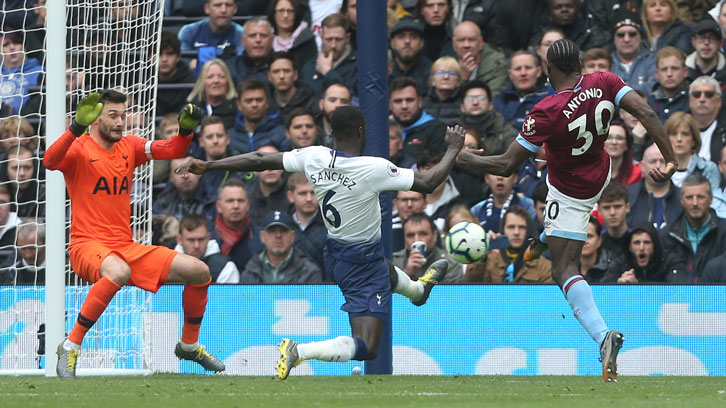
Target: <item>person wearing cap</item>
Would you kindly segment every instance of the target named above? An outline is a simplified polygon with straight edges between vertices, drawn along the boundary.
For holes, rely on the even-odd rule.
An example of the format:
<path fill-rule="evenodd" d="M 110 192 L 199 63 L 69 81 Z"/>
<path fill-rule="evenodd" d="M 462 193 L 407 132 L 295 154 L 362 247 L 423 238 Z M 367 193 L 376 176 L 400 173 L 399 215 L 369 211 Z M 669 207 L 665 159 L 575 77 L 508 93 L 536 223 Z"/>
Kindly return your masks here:
<path fill-rule="evenodd" d="M 247 284 L 318 284 L 323 282 L 323 275 L 321 269 L 310 259 L 299 250 L 294 248 L 295 233 L 292 219 L 283 211 L 271 211 L 264 217 L 264 228 L 260 233 L 260 239 L 265 247 L 262 251 L 252 257 L 247 263 L 240 275 L 240 283 Z"/>
<path fill-rule="evenodd" d="M 411 18 L 403 18 L 397 22 L 391 32 L 390 38 L 390 46 L 393 53 L 393 71 L 391 75 L 391 79 L 405 76 L 415 79 L 418 85 L 419 89 L 424 89 L 428 86 L 429 72 L 433 63 L 431 60 L 424 56 L 421 51 L 424 45 L 423 38 L 423 26 L 418 22 Z"/>
<path fill-rule="evenodd" d="M 707 18 L 693 25 L 693 34 L 691 38 L 691 43 L 695 51 L 689 55 L 686 60 L 686 65 L 689 70 L 689 81 L 704 75 L 710 76 L 716 79 L 720 82 L 726 81 L 726 57 L 721 50 L 722 32 L 720 26 L 712 18 Z"/>
<path fill-rule="evenodd" d="M 655 55 L 644 46 L 641 23 L 638 14 L 626 9 L 622 9 L 615 13 L 615 21 L 613 38 L 614 48 L 612 54 L 612 72 L 620 77 L 632 88 L 646 95 L 650 94 L 655 80 Z"/>
<path fill-rule="evenodd" d="M 479 27 L 470 21 L 464 21 L 455 27 L 451 44 L 455 55 L 463 72 L 462 80 L 479 80 L 485 83 L 492 91 L 491 98 L 497 96 L 500 90 L 507 87 L 510 83 L 507 71 L 507 63 L 506 56 L 503 51 L 485 42 Z"/>

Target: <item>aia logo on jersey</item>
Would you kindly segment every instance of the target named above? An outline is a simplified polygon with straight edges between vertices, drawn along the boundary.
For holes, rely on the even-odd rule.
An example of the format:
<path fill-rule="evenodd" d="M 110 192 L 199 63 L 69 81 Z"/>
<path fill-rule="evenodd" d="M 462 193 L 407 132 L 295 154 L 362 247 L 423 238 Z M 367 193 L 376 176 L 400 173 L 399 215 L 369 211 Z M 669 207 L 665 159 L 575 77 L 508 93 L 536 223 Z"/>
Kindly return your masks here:
<path fill-rule="evenodd" d="M 119 181 L 118 177 L 114 176 L 111 184 L 105 177 L 101 177 L 98 179 L 93 191 L 94 195 L 101 193 L 105 191 L 107 195 L 120 195 L 124 193 L 129 194 L 129 179 L 125 176 Z"/>
<path fill-rule="evenodd" d="M 527 136 L 532 136 L 535 132 L 535 120 L 534 118 L 530 116 L 531 117 L 527 117 L 523 124 L 522 133 Z"/>

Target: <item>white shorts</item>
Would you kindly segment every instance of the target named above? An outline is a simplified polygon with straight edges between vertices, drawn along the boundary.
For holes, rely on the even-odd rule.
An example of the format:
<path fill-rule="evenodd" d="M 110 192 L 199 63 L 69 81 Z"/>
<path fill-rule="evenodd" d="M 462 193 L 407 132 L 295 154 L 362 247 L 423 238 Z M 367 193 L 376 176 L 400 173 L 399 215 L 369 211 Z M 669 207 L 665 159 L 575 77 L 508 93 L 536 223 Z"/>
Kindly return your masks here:
<path fill-rule="evenodd" d="M 594 197 L 587 199 L 579 199 L 568 196 L 558 190 L 549 183 L 549 179 L 547 177 L 548 192 L 544 216 L 545 235 L 581 241 L 585 242 L 587 234 L 587 228 L 592 210 L 610 181 L 610 172 L 608 176 L 602 188 Z"/>

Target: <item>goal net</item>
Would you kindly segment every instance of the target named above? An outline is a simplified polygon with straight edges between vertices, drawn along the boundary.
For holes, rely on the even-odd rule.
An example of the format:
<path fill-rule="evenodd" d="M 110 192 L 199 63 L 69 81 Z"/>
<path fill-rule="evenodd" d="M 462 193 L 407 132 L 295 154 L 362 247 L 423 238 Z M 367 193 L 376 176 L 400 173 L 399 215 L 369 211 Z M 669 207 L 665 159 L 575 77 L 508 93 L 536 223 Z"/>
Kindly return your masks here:
<path fill-rule="evenodd" d="M 67 0 L 65 6 L 65 58 L 53 59 L 48 45 L 60 27 L 44 23 L 53 16 L 45 14 L 45 1 L 40 0 L 37 5 L 22 10 L 6 10 L 3 2 L 1 26 L 3 37 L 0 95 L 3 101 L 18 101 L 8 108 L 4 103 L 0 127 L 0 181 L 9 191 L 9 204 L 3 205 L 3 188 L 0 186 L 0 224 L 3 220 L 3 208 L 7 208 L 9 213 L 3 232 L 13 234 L 0 237 L 0 258 L 5 256 L 0 275 L 0 374 L 44 373 L 46 365 L 45 355 L 54 360 L 57 343 L 45 340 L 63 338 L 71 331 L 90 286 L 72 273 L 65 250 L 61 256 L 45 258 L 46 243 L 45 230 L 63 225 L 66 249 L 70 225 L 70 202 L 63 193 L 51 193 L 59 178 L 49 175 L 47 184 L 42 162 L 43 151 L 59 136 L 47 123 L 48 115 L 63 112 L 69 124 L 79 100 L 88 93 L 110 88 L 126 93 L 128 108 L 125 133 L 153 139 L 157 65 L 163 9 L 163 0 Z M 150 294 L 137 288 L 123 287 L 85 338 L 78 364 L 78 374 L 116 374 L 145 373 L 152 369 L 149 316 L 151 311 Z M 151 240 L 151 163 L 136 168 L 132 190 L 132 213 L 131 228 L 136 241 L 149 244 Z M 65 294 L 53 302 L 50 295 L 54 284 L 50 274 L 46 287 L 45 270 L 45 265 L 65 265 Z M 49 88 L 60 85 L 46 78 L 58 73 L 65 69 L 65 101 L 49 97 Z M 7 62 L 15 63 L 19 54 L 22 64 L 12 72 L 19 85 L 7 96 Z M 46 325 L 46 310 L 64 310 L 65 323 L 53 332 L 53 324 Z M 51 215 L 58 206 L 64 206 L 65 218 Z M 20 46 L 8 46 L 8 39 L 20 42 Z M 53 12 L 58 5 L 48 3 L 48 12 Z M 3 126 L 17 122 L 17 126 Z M 12 223 L 18 224 L 12 232 Z"/>

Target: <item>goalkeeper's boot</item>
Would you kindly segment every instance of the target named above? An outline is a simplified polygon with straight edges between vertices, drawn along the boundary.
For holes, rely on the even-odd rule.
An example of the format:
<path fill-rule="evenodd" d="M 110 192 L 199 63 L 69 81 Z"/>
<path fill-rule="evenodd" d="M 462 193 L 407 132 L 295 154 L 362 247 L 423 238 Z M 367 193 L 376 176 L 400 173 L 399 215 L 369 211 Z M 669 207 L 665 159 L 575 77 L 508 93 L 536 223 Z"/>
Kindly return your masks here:
<path fill-rule="evenodd" d="M 223 362 L 218 359 L 205 350 L 204 346 L 198 344 L 196 349 L 191 351 L 187 351 L 183 349 L 180 341 L 175 348 L 175 355 L 180 359 L 192 361 L 196 362 L 202 366 L 205 370 L 210 371 L 219 372 L 224 371 L 226 367 Z"/>
<path fill-rule="evenodd" d="M 548 249 L 548 245 L 544 243 L 538 238 L 529 238 L 529 244 L 524 253 L 524 261 L 529 262 L 533 261 L 537 259 Z"/>
<path fill-rule="evenodd" d="M 600 357 L 603 367 L 603 378 L 605 382 L 617 382 L 617 357 L 624 340 L 624 336 L 619 331 L 611 330 L 607 334 L 600 348 Z"/>
<path fill-rule="evenodd" d="M 414 305 L 419 306 L 424 305 L 428 299 L 431 291 L 434 286 L 442 281 L 448 270 L 448 263 L 446 259 L 441 259 L 431 264 L 431 265 L 424 275 L 420 276 L 417 281 L 422 283 L 424 288 L 422 296 L 417 300 L 412 302 Z"/>
<path fill-rule="evenodd" d="M 289 375 L 292 368 L 297 366 L 305 360 L 300 358 L 297 349 L 298 343 L 290 339 L 284 338 L 278 346 L 281 355 L 276 368 L 278 376 L 281 380 L 285 380 Z"/>
<path fill-rule="evenodd" d="M 73 349 L 67 350 L 63 347 L 65 340 L 58 345 L 57 352 L 58 359 L 56 367 L 56 372 L 59 378 L 72 379 L 76 378 L 76 367 L 79 351 Z"/>

